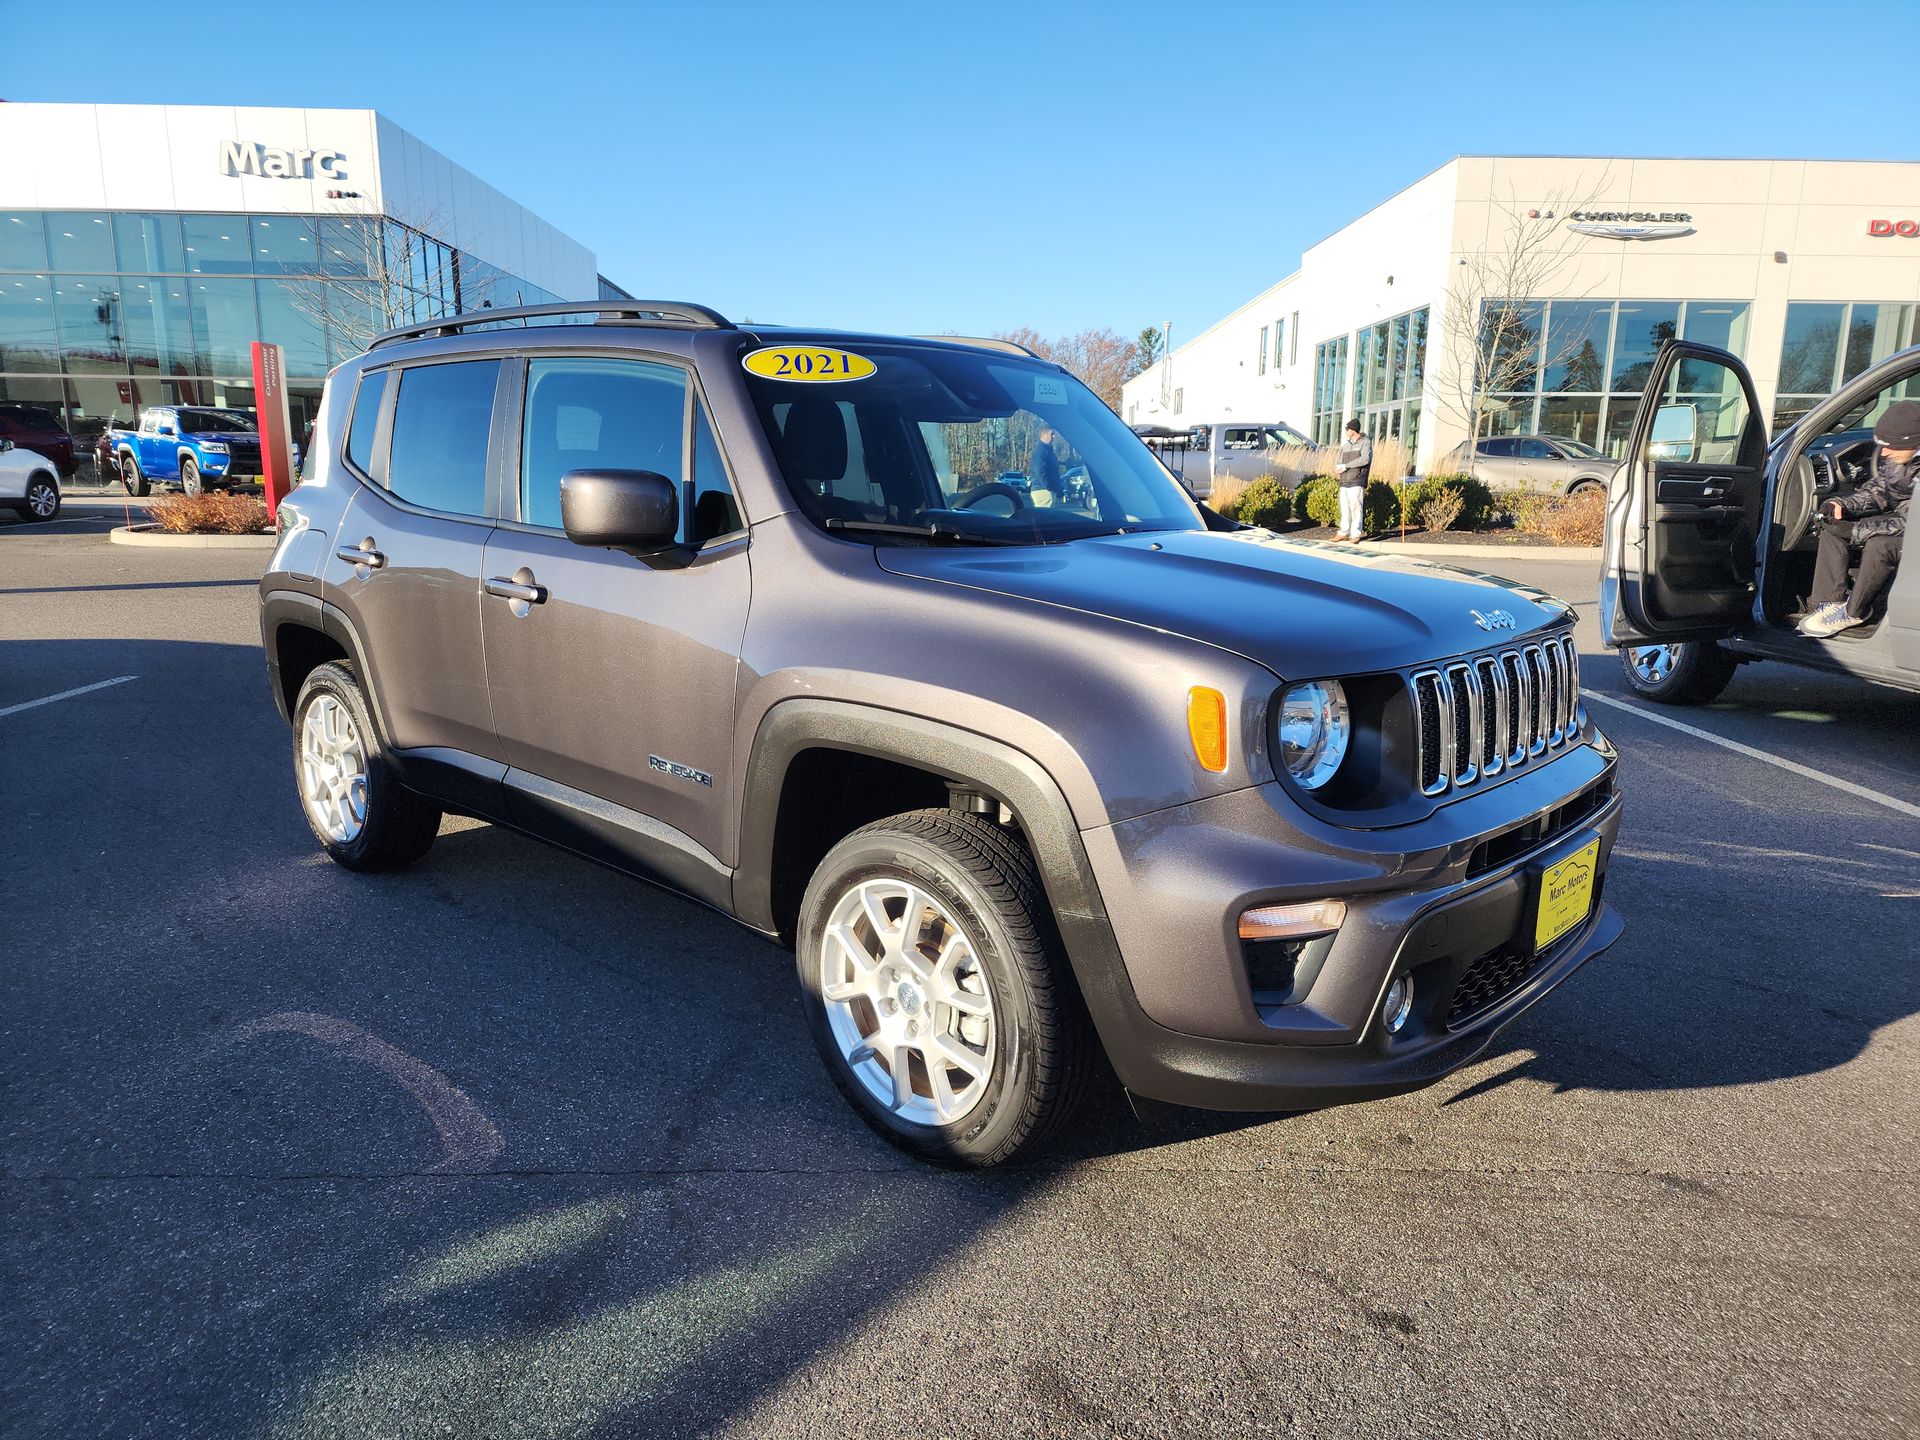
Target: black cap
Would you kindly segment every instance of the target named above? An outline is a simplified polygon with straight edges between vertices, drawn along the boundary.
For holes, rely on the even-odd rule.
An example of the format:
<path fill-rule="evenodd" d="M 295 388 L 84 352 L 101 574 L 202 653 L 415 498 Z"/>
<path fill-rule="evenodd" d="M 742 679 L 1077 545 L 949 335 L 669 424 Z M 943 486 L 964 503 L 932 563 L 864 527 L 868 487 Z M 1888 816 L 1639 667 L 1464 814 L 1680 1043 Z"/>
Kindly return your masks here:
<path fill-rule="evenodd" d="M 1355 433 L 1360 433 L 1363 428 L 1359 420 L 1356 418 L 1349 420 L 1346 424 L 1345 429 Z M 1920 405 L 1916 405 L 1916 409 L 1920 409 Z M 1913 402 L 1901 402 L 1904 403 L 1915 403 Z"/>
<path fill-rule="evenodd" d="M 1875 425 L 1873 435 L 1877 442 L 1892 449 L 1903 450 L 1920 448 L 1920 400 L 1901 400 L 1893 403 Z"/>

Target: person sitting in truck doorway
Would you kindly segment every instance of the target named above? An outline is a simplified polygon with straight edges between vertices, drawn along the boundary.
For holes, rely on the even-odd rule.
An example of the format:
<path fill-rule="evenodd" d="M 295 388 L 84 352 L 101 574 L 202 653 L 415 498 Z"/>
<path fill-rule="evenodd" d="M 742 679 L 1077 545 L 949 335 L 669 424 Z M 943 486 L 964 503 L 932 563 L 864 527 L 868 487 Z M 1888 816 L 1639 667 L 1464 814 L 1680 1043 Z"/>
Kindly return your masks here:
<path fill-rule="evenodd" d="M 1827 500 L 1822 508 L 1828 523 L 1821 533 L 1809 609 L 1798 628 L 1803 635 L 1822 639 L 1863 624 L 1890 584 L 1900 561 L 1906 517 L 1920 460 L 1920 400 L 1900 400 L 1889 406 L 1874 428 L 1873 437 L 1879 446 L 1874 476 L 1854 492 Z M 1848 570 L 1853 548 L 1860 549 L 1860 562 L 1850 595 L 1847 591 Z"/>
<path fill-rule="evenodd" d="M 1340 509 L 1338 530 L 1332 541 L 1359 542 L 1363 537 L 1364 498 L 1373 456 L 1371 441 L 1365 436 L 1361 422 L 1355 418 L 1348 421 L 1345 428 L 1345 442 L 1341 449 L 1338 488 Z"/>

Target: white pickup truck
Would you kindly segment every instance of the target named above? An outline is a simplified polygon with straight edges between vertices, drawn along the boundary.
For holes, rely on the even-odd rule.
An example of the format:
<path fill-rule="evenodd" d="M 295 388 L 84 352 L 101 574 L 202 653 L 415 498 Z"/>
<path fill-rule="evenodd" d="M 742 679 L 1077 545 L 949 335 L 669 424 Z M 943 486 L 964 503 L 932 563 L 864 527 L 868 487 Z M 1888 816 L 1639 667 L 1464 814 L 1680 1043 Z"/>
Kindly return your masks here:
<path fill-rule="evenodd" d="M 1230 477 L 1247 482 L 1280 468 L 1276 453 L 1286 447 L 1314 448 L 1306 436 L 1282 422 L 1231 421 L 1199 424 L 1172 431 L 1161 427 L 1134 427 L 1146 442 L 1197 499 L 1208 499 L 1217 478 Z"/>

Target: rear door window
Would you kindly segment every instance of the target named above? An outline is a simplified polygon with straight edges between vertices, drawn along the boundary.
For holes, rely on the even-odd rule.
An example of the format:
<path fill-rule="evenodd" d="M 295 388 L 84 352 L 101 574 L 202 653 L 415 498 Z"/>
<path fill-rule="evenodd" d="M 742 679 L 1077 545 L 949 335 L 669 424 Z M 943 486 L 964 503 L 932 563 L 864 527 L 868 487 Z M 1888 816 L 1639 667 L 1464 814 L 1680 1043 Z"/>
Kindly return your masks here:
<path fill-rule="evenodd" d="M 397 497 L 424 508 L 464 516 L 483 516 L 487 508 L 487 467 L 494 401 L 500 362 L 491 360 L 418 366 L 401 371 L 388 462 L 387 487 Z"/>

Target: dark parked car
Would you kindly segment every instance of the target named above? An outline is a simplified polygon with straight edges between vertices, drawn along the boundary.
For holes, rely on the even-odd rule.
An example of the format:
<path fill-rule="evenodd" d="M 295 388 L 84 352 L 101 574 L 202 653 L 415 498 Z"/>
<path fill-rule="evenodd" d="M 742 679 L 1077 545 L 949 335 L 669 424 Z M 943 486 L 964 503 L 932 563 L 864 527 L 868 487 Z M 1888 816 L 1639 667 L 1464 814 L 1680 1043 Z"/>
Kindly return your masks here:
<path fill-rule="evenodd" d="M 0 402 L 0 437 L 9 440 L 17 447 L 35 452 L 50 461 L 62 479 L 73 477 L 78 465 L 72 437 L 54 412 L 42 406 L 16 402 Z"/>
<path fill-rule="evenodd" d="M 1485 438 L 1477 442 L 1476 457 L 1469 463 L 1466 444 L 1456 445 L 1437 465 L 1435 474 L 1471 472 L 1495 489 L 1518 489 L 1571 496 L 1586 490 L 1604 491 L 1619 463 L 1591 446 L 1567 437 L 1548 435 L 1511 435 Z"/>
<path fill-rule="evenodd" d="M 1743 361 L 1726 351 L 1677 340 L 1659 352 L 1630 435 L 1625 492 L 1610 509 L 1601 592 L 1602 617 L 1608 641 L 1619 647 L 1626 682 L 1649 700 L 1700 704 L 1719 695 L 1741 664 L 1763 659 L 1840 672 L 1909 691 L 1920 691 L 1920 565 L 1901 565 L 1880 611 L 1864 625 L 1822 639 L 1796 633 L 1811 589 L 1824 501 L 1857 488 L 1871 474 L 1875 449 L 1870 422 L 1890 403 L 1920 387 L 1920 346 L 1902 351 L 1865 370 L 1769 442 L 1754 388 Z M 1683 363 L 1688 399 L 1663 404 Z"/>
<path fill-rule="evenodd" d="M 292 725 L 296 792 L 317 841 L 343 867 L 394 870 L 425 855 L 446 811 L 485 817 L 682 891 L 793 948 L 805 1013 L 830 1076 L 866 1121 L 896 1145 L 943 1164 L 991 1165 L 1064 1124 L 1105 1057 L 1127 1088 L 1153 1099 L 1220 1109 L 1301 1109 L 1362 1100 L 1428 1085 L 1484 1054 L 1498 1032 L 1620 935 L 1601 892 L 1621 812 L 1613 750 L 1581 704 L 1572 609 L 1535 590 L 1399 558 L 1286 540 L 1206 515 L 1103 402 L 1067 372 L 1013 345 L 736 326 L 701 306 L 627 301 L 487 311 L 393 331 L 328 377 L 306 478 L 279 509 L 280 541 L 259 589 L 272 693 Z M 1011 485 L 1042 428 L 1085 473 L 1077 500 Z"/>

